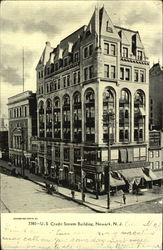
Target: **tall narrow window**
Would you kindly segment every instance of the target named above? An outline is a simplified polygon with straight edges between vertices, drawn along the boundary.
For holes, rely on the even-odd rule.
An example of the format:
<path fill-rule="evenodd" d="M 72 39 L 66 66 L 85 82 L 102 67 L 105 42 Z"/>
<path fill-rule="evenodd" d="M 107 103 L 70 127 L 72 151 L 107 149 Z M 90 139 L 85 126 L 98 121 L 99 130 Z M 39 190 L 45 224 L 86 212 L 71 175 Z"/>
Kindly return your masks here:
<path fill-rule="evenodd" d="M 85 95 L 85 119 L 86 123 L 85 124 L 85 132 L 86 130 L 85 136 L 85 140 L 88 142 L 95 142 L 95 100 L 94 91 L 91 89 L 87 89 Z"/>
<path fill-rule="evenodd" d="M 142 51 L 138 50 L 138 60 L 142 60 L 143 58 L 143 56 Z"/>
<path fill-rule="evenodd" d="M 88 80 L 88 68 L 84 68 L 84 79 L 85 81 Z"/>
<path fill-rule="evenodd" d="M 120 69 L 120 79 L 123 80 L 124 80 L 124 68 L 122 66 Z"/>
<path fill-rule="evenodd" d="M 131 69 L 127 68 L 125 70 L 125 80 L 130 80 L 130 70 Z"/>
<path fill-rule="evenodd" d="M 114 56 L 115 56 L 115 45 L 113 44 L 111 44 L 111 55 Z"/>
<path fill-rule="evenodd" d="M 111 64 L 111 78 L 114 79 L 115 79 L 115 66 L 112 66 Z"/>
<path fill-rule="evenodd" d="M 108 113 L 112 113 L 114 116 L 115 112 L 115 95 L 113 90 L 109 88 L 106 88 L 103 94 L 103 115 L 104 117 L 107 116 Z M 110 136 L 109 138 L 111 143 L 113 143 L 115 138 L 115 117 L 113 116 L 111 120 L 110 118 Z M 108 140 L 108 120 L 107 118 L 103 120 L 103 138 L 104 142 L 107 142 Z"/>
<path fill-rule="evenodd" d="M 137 82 L 138 82 L 138 70 L 135 70 L 134 73 L 134 81 Z"/>
<path fill-rule="evenodd" d="M 104 54 L 109 54 L 109 43 L 104 43 Z"/>
<path fill-rule="evenodd" d="M 126 58 L 128 58 L 128 48 L 124 47 L 123 48 L 123 52 L 122 56 Z"/>
<path fill-rule="evenodd" d="M 59 97 L 55 97 L 54 100 L 53 114 L 54 126 L 54 137 L 55 139 L 59 139 L 61 136 L 61 112 L 60 101 Z"/>
<path fill-rule="evenodd" d="M 104 68 L 104 77 L 109 78 L 109 65 L 106 65 L 105 63 Z"/>
<path fill-rule="evenodd" d="M 81 94 L 78 92 L 77 91 L 74 95 L 73 100 L 73 121 L 74 129 L 73 131 L 74 135 L 73 133 L 74 141 L 77 142 L 81 142 L 82 136 L 82 118 L 81 101 Z"/>

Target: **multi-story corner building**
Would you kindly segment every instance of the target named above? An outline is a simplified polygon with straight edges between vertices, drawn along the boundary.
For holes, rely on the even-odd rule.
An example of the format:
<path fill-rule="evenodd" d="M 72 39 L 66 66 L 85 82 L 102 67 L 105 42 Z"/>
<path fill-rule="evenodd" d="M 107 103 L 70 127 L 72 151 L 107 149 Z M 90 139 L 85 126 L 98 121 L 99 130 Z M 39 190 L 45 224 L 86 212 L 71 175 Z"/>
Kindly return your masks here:
<path fill-rule="evenodd" d="M 35 136 L 37 132 L 37 123 L 36 118 L 37 120 L 36 94 L 32 93 L 32 91 L 26 91 L 24 92 L 16 95 L 9 98 L 8 100 L 9 122 L 9 153 L 10 161 L 16 166 L 20 166 L 21 168 L 24 163 L 24 167 L 28 168 L 30 165 L 30 161 L 31 145 L 30 141 L 32 136 Z"/>
<path fill-rule="evenodd" d="M 149 72 L 149 120 L 150 128 L 152 129 L 156 129 L 158 130 L 163 129 L 163 67 L 162 69 L 159 63 L 157 63 L 153 65 Z"/>
<path fill-rule="evenodd" d="M 154 181 L 162 180 L 163 178 L 163 132 L 154 130 L 149 132 L 149 156 L 150 170 L 154 171 L 153 172 L 151 176 L 151 177 L 153 180 Z M 150 173 L 149 174 L 150 176 Z"/>
<path fill-rule="evenodd" d="M 118 181 L 118 176 L 123 176 L 126 181 L 131 188 L 137 178 L 138 183 L 143 175 L 142 168 L 147 165 L 148 144 L 149 76 L 149 65 L 141 39 L 138 31 L 135 31 L 117 26 L 114 26 L 104 7 L 100 9 L 96 8 L 88 25 L 82 27 L 64 39 L 54 49 L 48 41 L 43 52 L 36 68 L 37 74 L 37 118 L 38 136 L 37 141 L 39 145 L 38 154 L 38 172 L 44 174 L 48 174 L 53 178 L 57 177 L 62 182 L 77 185 L 81 180 L 81 165 L 84 172 L 84 186 L 90 188 L 100 191 L 104 190 L 105 174 L 105 169 L 108 162 L 108 124 L 103 118 L 108 112 L 114 114 L 114 118 L 111 124 L 109 138 L 109 142 L 111 145 L 111 185 L 116 186 L 125 184 L 122 180 Z"/>

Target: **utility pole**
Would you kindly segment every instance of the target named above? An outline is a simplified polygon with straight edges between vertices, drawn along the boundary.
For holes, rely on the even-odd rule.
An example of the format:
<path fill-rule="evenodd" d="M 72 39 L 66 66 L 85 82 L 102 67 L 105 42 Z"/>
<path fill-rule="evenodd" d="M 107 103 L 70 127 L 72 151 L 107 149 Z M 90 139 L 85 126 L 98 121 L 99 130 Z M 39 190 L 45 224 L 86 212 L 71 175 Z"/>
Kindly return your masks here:
<path fill-rule="evenodd" d="M 110 131 L 111 123 L 114 118 L 114 113 L 112 111 L 108 111 L 104 116 L 104 120 L 107 124 L 108 128 L 108 142 L 107 140 L 108 148 L 108 163 L 105 170 L 105 181 L 106 185 L 107 201 L 107 209 L 110 209 L 110 171 L 111 155 L 111 147 L 110 149 L 111 144 Z"/>
<path fill-rule="evenodd" d="M 24 129 L 22 126 L 21 131 L 21 135 L 22 139 L 21 137 L 22 151 L 22 166 L 21 171 L 22 169 L 21 174 L 22 172 L 22 177 L 24 177 Z"/>
<path fill-rule="evenodd" d="M 81 195 L 82 201 L 85 201 L 84 186 L 84 177 L 83 164 L 84 160 L 83 155 L 83 149 L 81 149 L 82 153 L 82 155 L 80 159 L 78 161 L 82 162 L 81 163 Z"/>
<path fill-rule="evenodd" d="M 83 163 L 84 159 L 82 157 L 81 159 L 81 193 L 82 201 L 85 201 L 84 186 L 84 178 L 83 167 Z"/>
<path fill-rule="evenodd" d="M 107 169 L 108 175 L 107 174 L 108 181 L 107 196 L 107 209 L 110 209 L 110 163 L 111 157 L 110 142 L 110 116 L 108 113 L 108 164 L 107 168 L 109 169 Z"/>

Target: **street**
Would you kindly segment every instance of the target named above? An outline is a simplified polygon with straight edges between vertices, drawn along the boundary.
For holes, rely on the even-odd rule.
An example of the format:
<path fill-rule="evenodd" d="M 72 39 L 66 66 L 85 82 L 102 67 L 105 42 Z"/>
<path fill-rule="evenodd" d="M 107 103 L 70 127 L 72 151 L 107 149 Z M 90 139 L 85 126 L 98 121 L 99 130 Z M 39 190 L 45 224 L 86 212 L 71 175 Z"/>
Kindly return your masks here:
<path fill-rule="evenodd" d="M 93 213 L 93 211 L 86 207 L 78 204 L 70 200 L 68 200 L 62 196 L 57 194 L 50 195 L 46 193 L 46 190 L 42 187 L 30 181 L 15 177 L 6 175 L 1 173 L 1 212 L 4 213 L 42 213 L 40 212 L 47 213 Z"/>
<path fill-rule="evenodd" d="M 151 201 L 147 201 L 140 204 L 136 204 L 121 208 L 113 211 L 115 213 L 162 213 L 163 211 L 163 198 L 159 198 L 159 199 Z"/>

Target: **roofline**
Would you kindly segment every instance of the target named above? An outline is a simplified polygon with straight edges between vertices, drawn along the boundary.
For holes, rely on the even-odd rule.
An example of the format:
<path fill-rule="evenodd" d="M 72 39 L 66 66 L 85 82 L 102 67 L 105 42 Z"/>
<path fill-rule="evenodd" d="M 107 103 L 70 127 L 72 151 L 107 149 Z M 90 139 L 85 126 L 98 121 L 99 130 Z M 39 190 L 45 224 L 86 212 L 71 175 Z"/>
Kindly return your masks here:
<path fill-rule="evenodd" d="M 129 29 L 125 28 L 115 25 L 114 26 L 115 28 L 119 28 L 123 30 L 130 31 L 131 32 L 138 33 L 138 31 L 136 31 Z"/>
<path fill-rule="evenodd" d="M 85 27 L 87 27 L 87 25 L 84 25 L 78 29 L 66 37 L 59 42 L 61 43 L 62 42 L 75 33 Z"/>
<path fill-rule="evenodd" d="M 31 90 L 27 90 L 27 91 L 22 92 L 13 96 L 9 97 L 8 100 L 11 100 L 12 98 L 19 97 L 26 93 L 30 94 L 29 95 L 29 96 L 34 95 L 37 93 L 33 93 Z"/>

